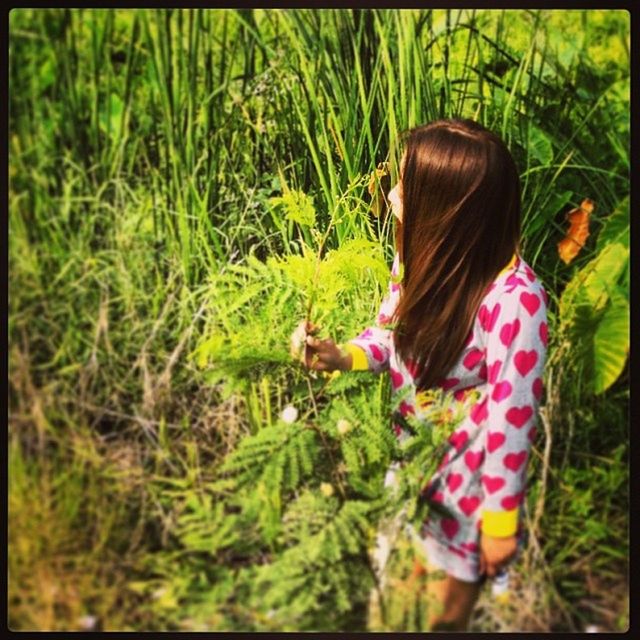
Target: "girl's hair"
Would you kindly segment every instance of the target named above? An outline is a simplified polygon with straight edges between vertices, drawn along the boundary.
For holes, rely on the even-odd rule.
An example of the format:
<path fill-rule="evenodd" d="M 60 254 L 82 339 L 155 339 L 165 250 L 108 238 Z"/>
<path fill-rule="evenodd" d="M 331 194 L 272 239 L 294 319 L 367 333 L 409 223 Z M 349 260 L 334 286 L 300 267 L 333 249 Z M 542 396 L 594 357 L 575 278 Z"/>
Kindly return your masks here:
<path fill-rule="evenodd" d="M 502 140 L 479 124 L 467 119 L 445 119 L 407 131 L 401 176 L 403 221 L 397 225 L 396 241 L 403 269 L 403 289 L 395 314 L 396 328 L 394 335 L 396 350 L 405 362 L 412 361 L 418 374 L 417 387 L 426 390 L 441 381 L 460 356 L 487 288 L 518 249 L 520 232 L 520 186 L 518 173 L 512 156 Z"/>

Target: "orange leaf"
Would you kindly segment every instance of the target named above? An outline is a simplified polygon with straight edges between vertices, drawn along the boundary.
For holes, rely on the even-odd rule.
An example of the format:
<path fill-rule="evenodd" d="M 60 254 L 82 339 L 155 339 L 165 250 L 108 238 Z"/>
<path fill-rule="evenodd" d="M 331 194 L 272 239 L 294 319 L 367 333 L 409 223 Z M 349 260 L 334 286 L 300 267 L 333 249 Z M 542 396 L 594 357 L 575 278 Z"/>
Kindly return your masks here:
<path fill-rule="evenodd" d="M 584 245 L 586 240 L 589 235 L 589 218 L 594 209 L 595 204 L 591 199 L 584 198 L 579 208 L 572 209 L 567 215 L 567 219 L 571 225 L 566 235 L 558 244 L 558 249 L 559 257 L 568 265 L 576 256 Z"/>

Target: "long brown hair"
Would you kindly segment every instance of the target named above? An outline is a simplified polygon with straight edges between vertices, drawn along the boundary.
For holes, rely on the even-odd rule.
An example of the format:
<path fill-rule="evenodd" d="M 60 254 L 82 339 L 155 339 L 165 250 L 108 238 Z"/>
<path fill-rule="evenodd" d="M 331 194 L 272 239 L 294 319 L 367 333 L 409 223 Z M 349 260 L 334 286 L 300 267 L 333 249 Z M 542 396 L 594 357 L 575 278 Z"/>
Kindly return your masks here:
<path fill-rule="evenodd" d="M 427 389 L 440 382 L 460 356 L 487 288 L 518 249 L 520 233 L 520 186 L 518 173 L 512 156 L 500 138 L 474 121 L 463 119 L 445 119 L 412 129 L 407 133 L 401 175 L 403 221 L 397 225 L 396 242 L 403 268 L 402 293 L 395 314 L 396 328 L 394 335 L 396 350 L 405 362 L 412 360 L 418 373 L 417 388 Z"/>

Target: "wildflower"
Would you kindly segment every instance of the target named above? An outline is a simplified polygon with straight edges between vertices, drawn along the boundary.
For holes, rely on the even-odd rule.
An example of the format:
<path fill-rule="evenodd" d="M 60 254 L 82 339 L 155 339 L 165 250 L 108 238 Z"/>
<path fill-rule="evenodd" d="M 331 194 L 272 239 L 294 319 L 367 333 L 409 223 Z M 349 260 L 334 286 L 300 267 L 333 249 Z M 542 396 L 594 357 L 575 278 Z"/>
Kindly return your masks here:
<path fill-rule="evenodd" d="M 281 420 L 287 424 L 291 424 L 295 422 L 298 416 L 298 410 L 292 405 L 287 405 L 283 410 L 280 415 Z"/>
<path fill-rule="evenodd" d="M 93 615 L 86 615 L 81 617 L 78 621 L 80 626 L 81 626 L 82 630 L 89 631 L 93 631 L 97 629 L 98 623 L 98 618 Z"/>
<path fill-rule="evenodd" d="M 329 483 L 324 482 L 320 484 L 320 490 L 322 494 L 326 497 L 330 497 L 334 494 L 334 490 L 333 486 Z"/>
<path fill-rule="evenodd" d="M 350 422 L 348 420 L 344 419 L 340 419 L 337 423 L 337 429 L 339 434 L 341 435 L 345 435 L 350 431 L 352 430 L 352 426 Z"/>

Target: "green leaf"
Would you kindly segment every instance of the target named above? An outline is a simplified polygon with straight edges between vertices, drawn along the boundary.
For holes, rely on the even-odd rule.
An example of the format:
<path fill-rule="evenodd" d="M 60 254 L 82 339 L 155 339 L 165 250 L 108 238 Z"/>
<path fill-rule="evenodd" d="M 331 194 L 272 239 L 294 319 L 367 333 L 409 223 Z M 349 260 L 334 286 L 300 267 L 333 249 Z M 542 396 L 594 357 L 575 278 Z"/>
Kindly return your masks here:
<path fill-rule="evenodd" d="M 527 231 L 528 235 L 530 236 L 538 231 L 552 220 L 561 209 L 571 200 L 574 195 L 573 191 L 565 191 L 553 193 L 542 210 L 535 213 L 533 219 L 529 225 Z"/>
<path fill-rule="evenodd" d="M 618 285 L 620 279 L 624 274 L 629 262 L 629 249 L 619 242 L 607 245 L 593 260 L 575 274 L 563 292 L 560 302 L 560 312 L 564 320 L 571 320 L 576 315 L 576 310 L 579 306 L 588 305 L 595 311 L 602 309 L 606 304 L 611 291 Z"/>
<path fill-rule="evenodd" d="M 602 308 L 614 288 L 627 265 L 629 257 L 629 249 L 618 243 L 614 243 L 605 247 L 594 261 L 593 269 L 584 280 L 583 289 L 589 301 L 595 309 Z"/>
<path fill-rule="evenodd" d="M 594 335 L 594 389 L 596 394 L 600 394 L 610 387 L 617 379 L 624 368 L 629 348 L 629 334 L 630 330 L 629 313 L 629 305 L 624 293 L 616 292 L 611 298 L 611 303 L 604 313 Z"/>
<path fill-rule="evenodd" d="M 596 247 L 598 251 L 603 250 L 606 245 L 610 243 L 619 243 L 627 247 L 629 246 L 629 232 L 630 228 L 629 215 L 629 198 L 627 196 L 619 203 L 614 211 L 607 218 L 603 227 L 598 236 Z"/>
<path fill-rule="evenodd" d="M 553 159 L 553 149 L 550 140 L 542 130 L 535 126 L 531 125 L 528 131 L 528 148 L 530 155 L 538 161 L 542 165 L 547 165 L 551 163 Z"/>
<path fill-rule="evenodd" d="M 100 113 L 100 123 L 101 127 L 105 132 L 110 130 L 111 135 L 117 134 L 120 130 L 122 120 L 124 111 L 124 105 L 122 99 L 115 93 L 111 93 L 104 109 Z"/>

